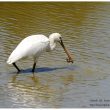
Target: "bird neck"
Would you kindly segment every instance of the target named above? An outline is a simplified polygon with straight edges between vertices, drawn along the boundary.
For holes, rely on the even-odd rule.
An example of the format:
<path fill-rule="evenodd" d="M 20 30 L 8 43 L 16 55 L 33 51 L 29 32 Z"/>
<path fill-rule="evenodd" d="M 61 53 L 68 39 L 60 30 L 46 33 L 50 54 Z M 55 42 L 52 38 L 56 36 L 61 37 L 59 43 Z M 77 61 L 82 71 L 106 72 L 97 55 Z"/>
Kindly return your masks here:
<path fill-rule="evenodd" d="M 56 45 L 56 44 L 53 38 L 49 37 L 50 45 L 50 49 L 53 50 L 55 49 Z"/>

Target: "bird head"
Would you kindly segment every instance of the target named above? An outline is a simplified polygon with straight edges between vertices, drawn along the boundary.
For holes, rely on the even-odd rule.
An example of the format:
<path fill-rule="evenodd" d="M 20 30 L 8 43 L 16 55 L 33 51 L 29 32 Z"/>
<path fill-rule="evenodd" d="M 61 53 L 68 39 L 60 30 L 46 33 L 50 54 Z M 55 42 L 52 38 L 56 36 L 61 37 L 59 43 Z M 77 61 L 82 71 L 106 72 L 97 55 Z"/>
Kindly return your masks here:
<path fill-rule="evenodd" d="M 60 42 L 61 34 L 57 33 L 53 33 L 48 37 L 53 40 L 55 41 L 53 42 Z"/>
<path fill-rule="evenodd" d="M 63 48 L 68 57 L 67 60 L 67 62 L 72 62 L 73 64 L 73 60 L 69 52 L 65 46 L 63 42 L 61 34 L 57 33 L 52 33 L 49 37 L 49 38 L 54 40 L 54 42 L 59 42 Z"/>

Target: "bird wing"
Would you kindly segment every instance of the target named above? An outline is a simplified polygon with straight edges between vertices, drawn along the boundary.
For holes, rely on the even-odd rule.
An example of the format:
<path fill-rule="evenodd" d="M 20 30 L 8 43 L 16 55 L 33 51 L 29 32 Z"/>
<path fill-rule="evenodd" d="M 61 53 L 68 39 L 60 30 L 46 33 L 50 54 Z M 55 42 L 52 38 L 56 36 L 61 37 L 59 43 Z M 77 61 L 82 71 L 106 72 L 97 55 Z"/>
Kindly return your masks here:
<path fill-rule="evenodd" d="M 28 37 L 27 37 L 21 41 L 15 49 L 11 54 L 7 62 L 9 64 L 13 64 L 11 63 L 15 62 L 20 59 L 24 57 L 33 55 L 34 57 L 36 55 L 37 58 L 44 50 L 45 52 L 49 45 L 49 40 L 46 36 L 42 35 L 32 35 Z"/>

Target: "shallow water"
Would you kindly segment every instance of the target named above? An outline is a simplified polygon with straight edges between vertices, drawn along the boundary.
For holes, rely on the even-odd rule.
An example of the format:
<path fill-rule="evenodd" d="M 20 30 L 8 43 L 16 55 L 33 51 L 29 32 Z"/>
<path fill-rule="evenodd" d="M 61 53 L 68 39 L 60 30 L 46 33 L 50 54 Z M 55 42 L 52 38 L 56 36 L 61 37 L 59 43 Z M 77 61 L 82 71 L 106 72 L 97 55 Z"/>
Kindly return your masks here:
<path fill-rule="evenodd" d="M 98 2 L 90 3 L 81 2 L 63 3 L 52 3 L 46 2 L 42 3 L 38 2 L 20 3 L 2 3 L 1 1 L 0 6 L 0 107 L 11 107 L 15 108 L 22 107 L 48 108 L 53 107 L 57 108 L 61 108 L 90 107 L 110 107 L 110 51 L 110 3 L 96 3 Z M 26 37 L 33 34 L 43 34 L 47 36 L 54 32 L 58 32 L 62 34 L 64 42 L 66 46 L 71 52 L 74 58 L 74 64 L 68 64 L 65 59 L 67 57 L 60 45 L 58 44 L 56 49 L 50 53 L 44 53 L 40 58 L 36 68 L 34 77 L 31 72 L 33 61 L 32 57 L 18 62 L 18 66 L 22 69 L 21 74 L 16 75 L 16 69 L 12 66 L 6 64 L 7 59 L 12 51 L 21 40 Z M 108 105 L 103 106 L 107 103 Z"/>

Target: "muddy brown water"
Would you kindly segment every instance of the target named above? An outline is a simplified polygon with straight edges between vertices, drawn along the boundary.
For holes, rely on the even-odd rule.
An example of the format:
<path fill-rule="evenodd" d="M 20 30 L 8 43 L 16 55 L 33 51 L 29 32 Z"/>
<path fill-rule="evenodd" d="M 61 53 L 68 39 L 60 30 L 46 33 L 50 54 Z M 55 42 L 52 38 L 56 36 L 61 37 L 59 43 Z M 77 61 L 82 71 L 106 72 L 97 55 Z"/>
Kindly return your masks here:
<path fill-rule="evenodd" d="M 53 107 L 58 108 L 64 108 L 87 107 L 110 107 L 110 2 L 103 3 L 98 2 L 68 2 L 64 3 L 64 2 L 59 3 L 55 2 L 27 2 L 17 3 L 0 2 L 0 107 L 19 108 L 25 107 L 38 108 L 49 108 Z M 44 53 L 40 58 L 35 71 L 34 77 L 31 72 L 33 62 L 32 58 L 22 60 L 17 63 L 22 70 L 21 74 L 16 75 L 16 69 L 12 66 L 6 64 L 7 59 L 12 51 L 22 39 L 30 35 L 37 34 L 43 34 L 47 36 L 54 32 L 59 32 L 63 37 L 64 42 L 66 46 L 71 52 L 74 58 L 74 64 L 68 64 L 65 59 L 67 57 L 60 45 L 58 44 L 56 49 L 50 53 Z"/>

